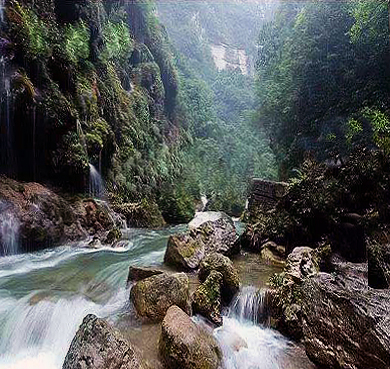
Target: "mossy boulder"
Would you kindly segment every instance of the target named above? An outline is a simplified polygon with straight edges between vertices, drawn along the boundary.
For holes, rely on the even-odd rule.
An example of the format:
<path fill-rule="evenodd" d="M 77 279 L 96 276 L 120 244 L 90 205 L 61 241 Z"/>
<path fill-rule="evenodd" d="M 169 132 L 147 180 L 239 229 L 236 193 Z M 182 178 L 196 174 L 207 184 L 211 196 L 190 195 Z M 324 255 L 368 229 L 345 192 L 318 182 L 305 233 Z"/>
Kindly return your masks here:
<path fill-rule="evenodd" d="M 186 274 L 182 273 L 174 274 L 170 275 L 164 272 L 163 274 L 155 275 L 137 282 L 132 288 L 130 294 L 130 299 L 134 306 L 136 311 L 139 316 L 155 322 L 163 320 L 164 317 L 167 311 L 172 305 L 176 305 L 188 312 L 190 311 L 189 302 L 189 280 Z"/>
<path fill-rule="evenodd" d="M 126 219 L 127 225 L 131 227 L 140 228 L 159 228 L 164 226 L 165 222 L 159 209 L 157 204 L 152 201 L 148 201 L 145 199 L 138 203 L 114 203 L 113 207 L 115 211 L 123 215 Z"/>
<path fill-rule="evenodd" d="M 147 278 L 151 277 L 155 275 L 158 275 L 163 273 L 163 271 L 156 269 L 141 267 L 130 266 L 129 268 L 129 272 L 128 276 L 127 283 L 136 282 L 140 281 Z"/>
<path fill-rule="evenodd" d="M 122 233 L 120 229 L 115 227 L 116 228 L 112 228 L 107 234 L 104 241 L 105 244 L 112 244 L 121 239 L 122 237 Z"/>
<path fill-rule="evenodd" d="M 260 254 L 262 259 L 268 262 L 274 263 L 275 264 L 284 265 L 285 261 L 285 248 L 284 246 L 280 246 L 275 243 L 271 241 L 269 241 L 261 246 L 261 249 Z"/>
<path fill-rule="evenodd" d="M 12 216 L 19 225 L 19 239 L 22 249 L 26 251 L 32 251 L 48 247 L 55 246 L 63 242 L 79 240 L 86 237 L 87 233 L 84 228 L 78 213 L 75 209 L 74 202 L 69 201 L 52 190 L 37 183 L 24 183 L 15 181 L 4 177 L 0 177 L 0 210 L 3 216 L 2 222 Z"/>
<path fill-rule="evenodd" d="M 222 357 L 222 353 L 215 338 L 210 334 L 194 323 L 188 315 L 177 306 L 172 306 L 169 309 L 162 323 L 162 330 L 159 342 L 159 349 L 161 357 L 168 368 L 187 369 L 219 369 Z"/>
<path fill-rule="evenodd" d="M 121 368 L 134 369 L 150 369 L 137 351 L 123 338 L 121 334 L 112 327 L 104 320 L 91 314 L 86 316 L 73 339 L 62 367 L 64 369 L 73 369 L 77 368 L 90 369 L 117 369 Z"/>
<path fill-rule="evenodd" d="M 223 279 L 223 275 L 219 272 L 215 271 L 211 271 L 211 272 L 205 281 L 197 288 L 192 297 L 192 305 L 193 313 L 202 315 L 218 326 L 222 325 L 221 308 L 222 307 L 221 300 L 221 287 Z"/>
<path fill-rule="evenodd" d="M 237 271 L 234 267 L 232 261 L 227 257 L 221 254 L 217 253 L 212 253 L 203 259 L 200 265 L 199 270 L 199 278 L 202 282 L 206 280 L 213 271 L 221 273 L 223 277 L 221 289 L 222 299 L 223 297 L 224 302 L 229 303 L 237 292 L 239 291 L 240 285 L 240 280 L 239 275 Z"/>
<path fill-rule="evenodd" d="M 199 213 L 189 224 L 189 231 L 171 236 L 168 241 L 168 244 L 164 259 L 165 263 L 179 268 L 185 270 L 193 270 L 197 268 L 204 257 L 209 254 L 216 252 L 227 255 L 231 255 L 237 252 L 235 240 L 237 239 L 236 231 L 233 220 L 224 213 L 212 212 Z"/>

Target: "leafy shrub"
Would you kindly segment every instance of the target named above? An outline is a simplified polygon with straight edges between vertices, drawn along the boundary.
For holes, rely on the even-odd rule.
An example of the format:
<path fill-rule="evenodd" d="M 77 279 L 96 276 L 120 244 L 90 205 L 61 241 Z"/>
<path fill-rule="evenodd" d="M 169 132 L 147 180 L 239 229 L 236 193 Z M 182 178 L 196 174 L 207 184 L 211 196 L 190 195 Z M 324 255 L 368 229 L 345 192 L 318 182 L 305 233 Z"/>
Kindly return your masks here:
<path fill-rule="evenodd" d="M 89 29 L 84 22 L 80 21 L 74 25 L 70 24 L 66 26 L 64 37 L 64 47 L 67 57 L 71 61 L 76 64 L 81 60 L 88 59 L 90 53 L 89 44 L 90 35 L 89 33 Z"/>

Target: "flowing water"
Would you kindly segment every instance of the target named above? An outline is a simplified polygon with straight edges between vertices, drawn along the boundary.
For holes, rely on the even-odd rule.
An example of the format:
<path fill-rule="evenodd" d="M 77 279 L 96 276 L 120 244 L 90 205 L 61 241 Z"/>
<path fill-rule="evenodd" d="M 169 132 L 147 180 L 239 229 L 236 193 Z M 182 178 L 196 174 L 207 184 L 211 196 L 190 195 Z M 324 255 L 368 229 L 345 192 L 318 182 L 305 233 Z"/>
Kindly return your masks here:
<path fill-rule="evenodd" d="M 104 185 L 103 180 L 100 174 L 96 168 L 91 164 L 89 164 L 90 171 L 89 182 L 89 195 L 96 198 L 100 198 L 103 197 L 104 193 Z"/>
<path fill-rule="evenodd" d="M 125 233 L 127 238 L 123 248 L 92 250 L 85 248 L 82 244 L 66 245 L 58 248 L 30 254 L 22 254 L 0 258 L 0 369 L 60 369 L 72 339 L 84 316 L 90 313 L 106 318 L 128 338 L 140 347 L 147 359 L 152 361 L 157 358 L 157 340 L 160 330 L 159 325 L 142 325 L 134 318 L 128 301 L 129 291 L 126 282 L 129 265 L 162 265 L 167 240 L 170 234 L 186 229 L 185 225 L 157 231 L 128 229 Z M 258 293 L 256 289 L 244 288 L 224 317 L 224 325 L 213 332 L 222 345 L 225 356 L 224 369 L 312 368 L 301 351 L 276 332 L 255 324 L 254 311 L 261 311 L 255 305 L 261 305 L 261 299 L 254 298 L 251 293 Z M 233 337 L 242 342 L 241 348 L 231 342 Z M 192 276 L 193 282 L 192 290 L 196 287 L 196 276 Z"/>

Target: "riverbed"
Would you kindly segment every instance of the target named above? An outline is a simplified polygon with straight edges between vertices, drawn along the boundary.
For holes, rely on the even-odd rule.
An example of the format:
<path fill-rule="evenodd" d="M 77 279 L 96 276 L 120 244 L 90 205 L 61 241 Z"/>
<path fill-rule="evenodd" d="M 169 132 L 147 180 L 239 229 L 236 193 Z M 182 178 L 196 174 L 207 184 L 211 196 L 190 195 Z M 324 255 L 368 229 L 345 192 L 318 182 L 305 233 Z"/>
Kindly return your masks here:
<path fill-rule="evenodd" d="M 86 248 L 84 243 L 68 245 L 31 254 L 23 254 L 0 258 L 0 369 L 60 369 L 72 339 L 85 315 L 92 313 L 105 318 L 141 349 L 145 357 L 157 367 L 157 341 L 159 333 L 159 325 L 142 324 L 136 317 L 129 302 L 129 288 L 126 284 L 129 265 L 146 266 L 162 266 L 168 235 L 187 229 L 184 225 L 156 231 L 131 229 L 125 232 L 126 240 L 119 249 L 104 248 L 96 250 Z M 221 344 L 224 354 L 224 365 L 226 369 L 304 369 L 315 368 L 309 361 L 301 348 L 286 339 L 278 332 L 254 323 L 249 310 L 241 309 L 240 314 L 232 307 L 225 312 L 223 327 L 216 329 L 213 333 Z M 245 299 L 254 300 L 250 293 L 255 293 L 259 287 L 264 287 L 270 275 L 280 269 L 276 267 L 261 263 L 256 254 L 236 257 L 235 264 L 240 273 L 244 287 L 239 298 L 245 306 Z M 229 338 L 233 333 L 239 335 L 247 344 L 238 350 L 233 350 L 229 344 Z M 196 275 L 190 275 L 191 288 L 195 290 L 197 282 Z"/>

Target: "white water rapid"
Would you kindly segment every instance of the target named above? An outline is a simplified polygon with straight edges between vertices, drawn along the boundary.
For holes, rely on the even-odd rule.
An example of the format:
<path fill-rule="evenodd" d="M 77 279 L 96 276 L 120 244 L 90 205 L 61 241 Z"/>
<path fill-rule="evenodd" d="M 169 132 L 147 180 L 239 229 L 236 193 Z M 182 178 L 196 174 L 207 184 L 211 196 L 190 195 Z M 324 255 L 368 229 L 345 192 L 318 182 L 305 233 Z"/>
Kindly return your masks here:
<path fill-rule="evenodd" d="M 233 300 L 227 313 L 223 319 L 223 326 L 215 330 L 214 334 L 222 347 L 224 358 L 224 369 L 314 369 L 315 367 L 309 360 L 302 349 L 286 339 L 279 333 L 262 324 L 267 321 L 266 291 L 249 286 L 243 288 L 241 292 Z"/>
<path fill-rule="evenodd" d="M 158 231 L 126 229 L 126 240 L 120 249 L 105 248 L 97 250 L 88 249 L 80 245 L 68 245 L 31 254 L 21 254 L 0 258 L 0 369 L 60 369 L 72 339 L 83 319 L 89 312 L 105 318 L 141 349 L 148 360 L 157 360 L 157 341 L 160 330 L 159 325 L 140 326 L 138 322 L 134 320 L 129 303 L 129 290 L 126 284 L 129 265 L 151 266 L 162 265 L 167 241 L 170 234 L 185 230 L 188 226 L 179 226 Z M 309 369 L 308 359 L 292 344 L 276 332 L 255 323 L 262 321 L 258 317 L 263 302 L 254 288 L 244 288 L 232 304 L 224 319 L 223 327 L 216 329 L 214 333 L 221 345 L 224 355 L 224 369 Z"/>

